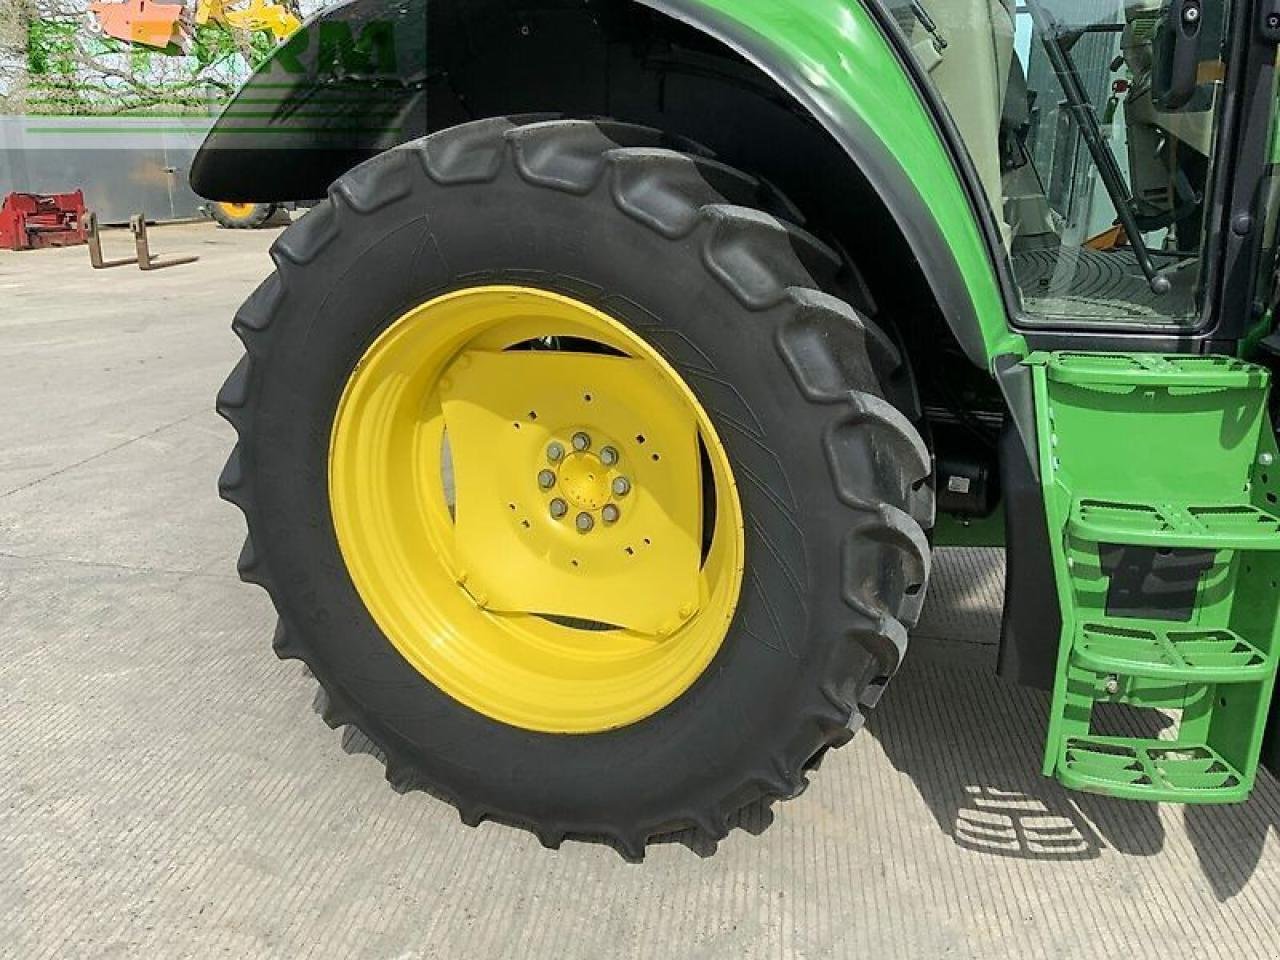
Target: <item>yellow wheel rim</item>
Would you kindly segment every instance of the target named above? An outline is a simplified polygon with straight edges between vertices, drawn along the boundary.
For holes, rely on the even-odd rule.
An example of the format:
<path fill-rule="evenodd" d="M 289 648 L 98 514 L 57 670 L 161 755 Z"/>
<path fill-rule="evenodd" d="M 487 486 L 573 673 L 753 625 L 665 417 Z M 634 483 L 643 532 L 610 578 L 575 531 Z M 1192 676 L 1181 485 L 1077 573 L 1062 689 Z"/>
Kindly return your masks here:
<path fill-rule="evenodd" d="M 243 218 L 249 216 L 255 208 L 255 204 L 251 203 L 221 202 L 217 205 L 226 215 L 232 218 Z"/>
<path fill-rule="evenodd" d="M 493 285 L 450 293 L 412 309 L 390 325 L 364 354 L 343 391 L 331 437 L 329 476 L 331 508 L 339 547 L 353 583 L 375 621 L 401 655 L 432 683 L 468 707 L 501 722 L 544 732 L 589 733 L 625 726 L 651 715 L 679 698 L 707 668 L 723 641 L 739 597 L 745 551 L 741 508 L 729 461 L 707 413 L 683 379 L 652 347 L 617 320 L 578 300 L 531 288 Z"/>

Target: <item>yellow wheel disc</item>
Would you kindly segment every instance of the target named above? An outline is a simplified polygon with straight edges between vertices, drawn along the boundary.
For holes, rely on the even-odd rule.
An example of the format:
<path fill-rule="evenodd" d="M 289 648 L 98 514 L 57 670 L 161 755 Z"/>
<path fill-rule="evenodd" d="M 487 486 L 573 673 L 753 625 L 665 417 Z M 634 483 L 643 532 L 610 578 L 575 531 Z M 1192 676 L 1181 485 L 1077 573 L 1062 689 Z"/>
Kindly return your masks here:
<path fill-rule="evenodd" d="M 229 217 L 233 219 L 239 219 L 249 216 L 254 210 L 256 205 L 252 203 L 219 202 L 218 207 Z"/>
<path fill-rule="evenodd" d="M 683 379 L 650 345 L 617 320 L 580 301 L 531 287 L 477 287 L 437 297 L 399 317 L 368 348 L 346 385 L 334 422 L 330 452 L 330 501 L 338 542 L 353 583 L 378 626 L 402 656 L 432 683 L 468 707 L 501 722 L 544 732 L 589 733 L 618 728 L 652 715 L 682 695 L 710 664 L 725 636 L 739 597 L 745 552 L 741 508 L 729 461 L 706 412 Z"/>

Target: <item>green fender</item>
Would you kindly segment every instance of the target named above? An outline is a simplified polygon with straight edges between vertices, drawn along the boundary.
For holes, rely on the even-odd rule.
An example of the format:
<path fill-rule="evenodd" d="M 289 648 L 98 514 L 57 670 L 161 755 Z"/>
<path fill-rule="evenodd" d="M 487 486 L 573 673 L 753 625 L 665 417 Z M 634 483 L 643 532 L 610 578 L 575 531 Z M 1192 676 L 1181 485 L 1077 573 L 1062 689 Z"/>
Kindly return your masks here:
<path fill-rule="evenodd" d="M 915 77 L 896 45 L 896 28 L 875 0 L 586 0 L 606 20 L 620 7 L 646 6 L 709 35 L 751 63 L 798 102 L 838 142 L 883 199 L 915 255 L 956 338 L 971 362 L 989 369 L 995 356 L 1027 352 L 1022 338 L 1010 330 L 996 263 L 1000 254 L 984 229 L 985 201 L 968 176 L 963 150 L 954 148 L 941 108 Z M 221 199 L 305 200 L 322 194 L 330 181 L 356 163 L 403 140 L 465 118 L 432 116 L 429 124 L 396 123 L 416 109 L 425 117 L 424 91 L 432 80 L 432 60 L 469 42 L 462 23 L 465 0 L 352 0 L 321 13 L 281 46 L 236 95 L 212 130 L 191 168 L 192 187 L 202 196 Z M 362 106 L 344 111 L 337 93 L 354 86 L 366 91 Z M 471 0 L 470 17 L 477 7 L 523 6 L 511 0 Z M 391 24 L 384 36 L 370 31 L 378 24 Z"/>

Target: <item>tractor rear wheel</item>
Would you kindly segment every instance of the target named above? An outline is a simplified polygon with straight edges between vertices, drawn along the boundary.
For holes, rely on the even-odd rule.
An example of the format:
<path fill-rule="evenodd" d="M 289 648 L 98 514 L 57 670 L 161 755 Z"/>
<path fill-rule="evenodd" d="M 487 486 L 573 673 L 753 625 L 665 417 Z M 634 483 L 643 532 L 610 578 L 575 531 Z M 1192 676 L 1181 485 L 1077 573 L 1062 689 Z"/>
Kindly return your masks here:
<path fill-rule="evenodd" d="M 273 216 L 277 208 L 275 204 L 269 203 L 237 202 L 214 202 L 209 205 L 209 214 L 220 226 L 232 229 L 253 229 L 263 225 Z"/>
<path fill-rule="evenodd" d="M 929 453 L 909 421 L 889 400 L 910 378 L 894 345 L 875 325 L 856 273 L 846 259 L 798 227 L 793 207 L 768 186 L 652 129 L 607 122 L 490 119 L 454 128 L 375 157 L 337 181 L 327 198 L 274 243 L 275 272 L 240 309 L 234 325 L 247 350 L 218 397 L 239 438 L 219 486 L 248 518 L 241 576 L 268 589 L 278 611 L 277 653 L 305 661 L 328 695 L 327 722 L 357 725 L 386 755 L 388 780 L 444 796 L 473 824 L 487 818 L 530 828 L 549 847 L 568 837 L 602 837 L 635 858 L 654 835 L 691 828 L 714 844 L 748 803 L 797 795 L 825 750 L 846 743 L 897 667 L 924 597 L 933 511 Z"/>

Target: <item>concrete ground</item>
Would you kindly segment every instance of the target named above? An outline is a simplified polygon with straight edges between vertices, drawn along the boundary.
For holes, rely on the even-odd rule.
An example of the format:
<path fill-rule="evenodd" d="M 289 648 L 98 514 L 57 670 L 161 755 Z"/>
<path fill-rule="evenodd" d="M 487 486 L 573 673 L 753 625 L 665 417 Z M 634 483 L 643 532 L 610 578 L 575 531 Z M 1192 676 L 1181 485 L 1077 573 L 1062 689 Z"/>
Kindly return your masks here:
<path fill-rule="evenodd" d="M 415 958 L 1093 957 L 1137 954 L 1237 960 L 1280 957 L 1280 787 L 1265 774 L 1249 804 L 1227 808 L 1150 807 L 1068 793 L 1037 775 L 1047 697 L 1002 684 L 989 673 L 1003 580 L 1000 551 L 946 551 L 912 655 L 862 736 L 829 758 L 803 798 L 752 814 L 709 860 L 676 843 L 653 847 L 644 865 L 627 865 L 611 849 L 574 843 L 553 854 L 525 833 L 490 824 L 467 830 L 451 808 L 423 794 L 396 795 L 364 737 L 329 731 L 315 714 L 315 685 L 297 663 L 279 663 L 269 651 L 273 618 L 264 594 L 234 577 L 243 520 L 216 496 L 215 481 L 233 437 L 212 411 L 213 394 L 240 351 L 227 326 L 235 307 L 269 268 L 265 252 L 275 231 L 239 233 L 193 224 L 154 230 L 154 246 L 163 254 L 199 253 L 201 262 L 148 275 L 131 268 L 91 272 L 84 248 L 0 256 L 0 789 L 0 955 L 11 957 L 322 957 Z"/>

